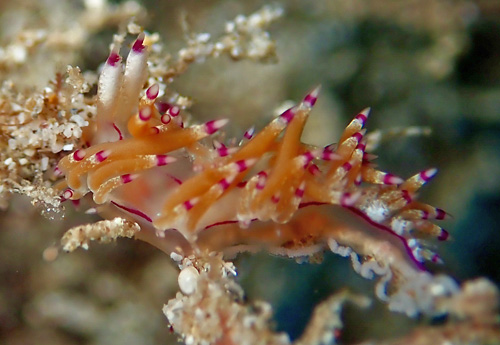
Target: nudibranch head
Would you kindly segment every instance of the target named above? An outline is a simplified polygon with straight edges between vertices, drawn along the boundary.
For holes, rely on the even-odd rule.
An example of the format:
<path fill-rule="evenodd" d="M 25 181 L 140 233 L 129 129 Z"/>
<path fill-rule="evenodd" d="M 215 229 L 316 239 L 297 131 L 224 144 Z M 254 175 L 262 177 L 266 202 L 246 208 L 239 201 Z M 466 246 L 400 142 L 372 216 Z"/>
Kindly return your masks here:
<path fill-rule="evenodd" d="M 255 129 L 247 130 L 238 145 L 214 140 L 210 145 L 206 142 L 228 122 L 223 118 L 200 124 L 185 123 L 182 107 L 160 101 L 160 82 L 148 84 L 148 47 L 143 33 L 134 43 L 124 65 L 118 48 L 113 48 L 102 70 L 98 83 L 96 120 L 87 147 L 78 149 L 60 160 L 57 171 L 65 176 L 58 186 L 64 199 L 77 200 L 90 192 L 102 215 L 116 214 L 133 219 L 143 228 L 136 236 L 151 243 L 168 252 L 186 252 L 199 250 L 222 251 L 228 254 L 257 247 L 288 256 L 307 256 L 328 246 L 333 250 L 341 251 L 342 246 L 352 247 L 360 255 L 377 260 L 381 266 L 394 265 L 420 267 L 424 260 L 439 261 L 439 257 L 423 245 L 427 238 L 447 239 L 448 233 L 433 222 L 446 216 L 441 209 L 416 201 L 417 191 L 436 174 L 436 169 L 425 170 L 405 180 L 397 176 L 377 169 L 370 151 L 376 138 L 366 133 L 365 125 L 371 112 L 369 108 L 362 111 L 349 123 L 337 143 L 321 148 L 302 143 L 301 135 L 310 113 L 319 96 L 320 88 L 315 88 L 297 105 L 285 111 L 257 133 Z M 386 261 L 380 259 L 383 242 L 400 249 L 400 254 L 388 249 Z"/>

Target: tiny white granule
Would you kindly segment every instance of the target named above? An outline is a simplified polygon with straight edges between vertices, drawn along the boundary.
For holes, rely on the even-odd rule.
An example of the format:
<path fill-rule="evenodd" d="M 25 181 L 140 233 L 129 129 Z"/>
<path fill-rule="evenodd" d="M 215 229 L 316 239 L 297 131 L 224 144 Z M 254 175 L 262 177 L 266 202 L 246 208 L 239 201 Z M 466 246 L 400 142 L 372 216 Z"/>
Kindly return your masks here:
<path fill-rule="evenodd" d="M 242 53 L 242 52 L 240 48 L 241 47 L 233 47 L 231 50 L 231 56 L 235 57 L 239 57 Z"/>
<path fill-rule="evenodd" d="M 50 148 L 53 153 L 57 153 L 62 151 L 63 147 L 63 145 L 56 142 L 56 140 L 55 140 L 51 142 L 50 147 Z"/>
<path fill-rule="evenodd" d="M 252 14 L 248 19 L 248 23 L 249 27 L 256 28 L 260 27 L 263 24 L 264 20 L 263 16 L 259 14 Z"/>
<path fill-rule="evenodd" d="M 195 292 L 196 290 L 199 273 L 193 266 L 190 266 L 182 269 L 178 277 L 178 282 L 180 289 L 184 294 L 189 295 Z"/>
<path fill-rule="evenodd" d="M 236 20 L 234 20 L 237 25 L 241 25 L 245 23 L 246 21 L 246 17 L 242 15 L 238 15 L 235 19 Z"/>
<path fill-rule="evenodd" d="M 235 23 L 233 22 L 227 22 L 225 27 L 225 31 L 226 33 L 230 33 L 234 32 L 235 28 Z"/>
<path fill-rule="evenodd" d="M 209 41 L 211 36 L 210 35 L 209 33 L 199 33 L 196 38 L 198 42 L 200 42 L 205 43 Z"/>
<path fill-rule="evenodd" d="M 194 339 L 193 335 L 188 335 L 185 339 L 185 343 L 186 345 L 190 345 L 194 344 Z"/>
<path fill-rule="evenodd" d="M 216 51 L 220 51 L 224 50 L 225 46 L 222 42 L 219 42 L 215 43 L 215 49 Z"/>
<path fill-rule="evenodd" d="M 373 201 L 365 210 L 366 215 L 372 220 L 378 223 L 381 223 L 386 220 L 389 214 L 389 212 L 385 203 L 378 201 Z"/>
<path fill-rule="evenodd" d="M 26 156 L 31 157 L 35 154 L 35 150 L 33 149 L 25 149 L 23 152 Z"/>
<path fill-rule="evenodd" d="M 181 262 L 183 258 L 182 255 L 179 254 L 175 252 L 173 252 L 170 254 L 170 258 L 176 262 Z"/>
<path fill-rule="evenodd" d="M 398 235 L 402 235 L 410 230 L 411 222 L 409 222 L 405 220 L 397 218 L 394 218 L 392 222 L 391 223 L 391 227 Z"/>
<path fill-rule="evenodd" d="M 25 109 L 22 106 L 16 103 L 11 103 L 11 108 L 13 112 L 21 112 Z"/>
<path fill-rule="evenodd" d="M 67 138 L 71 137 L 73 134 L 74 129 L 75 131 L 76 126 L 73 124 L 67 124 L 65 127 L 63 134 Z"/>
<path fill-rule="evenodd" d="M 25 112 L 21 112 L 17 117 L 17 120 L 20 122 L 18 123 L 22 123 L 26 122 L 26 116 Z"/>
<path fill-rule="evenodd" d="M 85 0 L 84 3 L 87 8 L 95 10 L 98 9 L 103 9 L 106 4 L 106 2 L 102 0 Z"/>
<path fill-rule="evenodd" d="M 48 168 L 49 158 L 47 157 L 43 157 L 41 160 L 41 169 L 42 171 L 46 171 Z"/>
<path fill-rule="evenodd" d="M 13 150 L 15 150 L 17 147 L 17 140 L 15 139 L 9 139 L 8 142 L 9 148 Z"/>
<path fill-rule="evenodd" d="M 85 120 L 79 115 L 74 115 L 70 117 L 70 121 L 71 121 L 75 122 L 78 126 L 83 127 L 88 126 L 89 124 L 89 122 Z"/>
<path fill-rule="evenodd" d="M 29 161 L 25 158 L 21 158 L 20 160 L 19 158 L 19 164 L 22 166 L 26 165 L 28 162 Z"/>
<path fill-rule="evenodd" d="M 68 145 L 64 145 L 62 149 L 64 150 L 62 151 L 72 151 L 74 147 L 74 145 L 72 144 L 66 144 Z"/>
<path fill-rule="evenodd" d="M 27 57 L 27 52 L 25 47 L 18 45 L 12 45 L 14 46 L 10 46 L 9 52 L 13 60 L 17 63 L 21 63 L 25 61 Z"/>

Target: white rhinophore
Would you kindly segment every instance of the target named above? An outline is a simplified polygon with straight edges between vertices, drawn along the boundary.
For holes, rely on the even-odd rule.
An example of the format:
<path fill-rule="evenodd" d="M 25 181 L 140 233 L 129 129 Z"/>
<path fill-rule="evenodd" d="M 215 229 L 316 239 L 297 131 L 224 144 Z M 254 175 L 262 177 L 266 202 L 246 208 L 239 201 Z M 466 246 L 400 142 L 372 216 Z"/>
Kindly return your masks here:
<path fill-rule="evenodd" d="M 137 109 L 140 93 L 147 78 L 147 48 L 144 44 L 145 34 L 141 33 L 135 42 L 127 57 L 120 100 L 118 106 L 117 117 L 115 123 L 120 128 L 125 128 L 127 122 L 130 117 Z"/>

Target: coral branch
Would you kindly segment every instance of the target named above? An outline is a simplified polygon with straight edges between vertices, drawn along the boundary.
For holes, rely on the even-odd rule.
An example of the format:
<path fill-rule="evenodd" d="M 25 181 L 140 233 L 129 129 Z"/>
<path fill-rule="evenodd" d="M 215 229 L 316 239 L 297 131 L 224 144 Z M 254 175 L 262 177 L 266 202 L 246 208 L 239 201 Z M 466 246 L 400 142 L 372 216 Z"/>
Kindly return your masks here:
<path fill-rule="evenodd" d="M 141 229 L 136 223 L 120 218 L 115 218 L 111 220 L 103 220 L 93 224 L 82 225 L 69 229 L 63 236 L 61 240 L 62 249 L 67 252 L 71 252 L 80 247 L 87 250 L 91 241 L 95 241 L 99 243 L 108 243 L 113 241 L 120 237 L 132 238 Z"/>

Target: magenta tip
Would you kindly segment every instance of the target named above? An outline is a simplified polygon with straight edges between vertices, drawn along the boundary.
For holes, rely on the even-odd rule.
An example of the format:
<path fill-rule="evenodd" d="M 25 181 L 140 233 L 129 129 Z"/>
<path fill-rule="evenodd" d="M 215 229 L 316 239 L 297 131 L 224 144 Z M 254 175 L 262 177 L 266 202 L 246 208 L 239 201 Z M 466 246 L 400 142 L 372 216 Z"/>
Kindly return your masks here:
<path fill-rule="evenodd" d="M 291 122 L 297 111 L 297 107 L 295 106 L 293 107 L 288 109 L 281 114 L 279 118 L 281 119 L 287 124 Z"/>
<path fill-rule="evenodd" d="M 155 83 L 147 89 L 146 94 L 147 98 L 151 100 L 153 100 L 157 98 L 159 93 L 159 84 L 157 84 Z"/>
<path fill-rule="evenodd" d="M 423 182 L 427 182 L 434 177 L 437 173 L 437 169 L 435 168 L 431 168 L 426 170 L 425 170 L 420 173 L 420 177 L 425 181 Z"/>
<path fill-rule="evenodd" d="M 137 53 L 142 53 L 145 48 L 144 42 L 145 36 L 145 34 L 144 33 L 140 33 L 137 38 L 132 47 L 132 50 Z"/>
<path fill-rule="evenodd" d="M 227 124 L 230 121 L 227 119 L 218 119 L 220 120 L 215 120 L 209 121 L 205 123 L 205 130 L 208 135 L 209 133 L 209 135 L 214 133 Z"/>
<path fill-rule="evenodd" d="M 139 112 L 139 119 L 142 121 L 146 122 L 150 120 L 152 115 L 152 112 L 150 107 L 146 106 L 146 107 L 140 109 Z"/>
<path fill-rule="evenodd" d="M 120 178 L 123 184 L 126 184 L 132 182 L 133 178 L 134 177 L 130 174 L 123 174 L 125 175 L 121 175 Z"/>
<path fill-rule="evenodd" d="M 446 230 L 442 229 L 441 228 L 441 233 L 438 237 L 438 240 L 441 241 L 445 241 L 449 238 L 449 234 Z"/>
<path fill-rule="evenodd" d="M 121 59 L 120 55 L 117 52 L 113 51 L 112 51 L 109 56 L 107 60 L 107 64 L 113 67 L 116 67 L 121 60 Z"/>
<path fill-rule="evenodd" d="M 321 89 L 321 85 L 319 85 L 313 89 L 310 93 L 306 95 L 303 101 L 304 105 L 310 108 L 314 106 L 317 100 Z"/>

